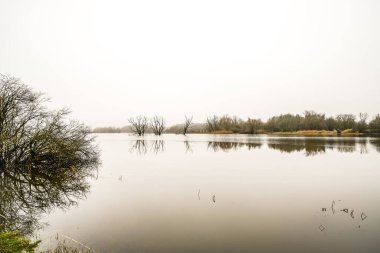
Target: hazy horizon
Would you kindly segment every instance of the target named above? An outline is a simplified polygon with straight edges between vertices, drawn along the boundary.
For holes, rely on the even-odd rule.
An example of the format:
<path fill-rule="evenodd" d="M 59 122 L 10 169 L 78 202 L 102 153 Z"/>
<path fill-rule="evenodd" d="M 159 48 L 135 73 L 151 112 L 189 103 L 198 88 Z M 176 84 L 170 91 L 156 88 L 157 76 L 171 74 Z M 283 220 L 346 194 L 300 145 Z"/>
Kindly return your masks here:
<path fill-rule="evenodd" d="M 72 117 L 94 127 L 127 125 L 129 117 L 140 115 L 163 115 L 169 125 L 180 123 L 184 120 L 184 115 L 194 115 L 194 122 L 203 122 L 207 116 L 228 114 L 244 118 L 251 117 L 264 119 L 283 113 L 302 113 L 307 109 L 333 116 L 342 113 L 368 112 L 371 118 L 380 111 L 380 74 L 380 1 L 193 1 L 189 2 L 167 1 L 46 1 L 21 1 L 0 1 L 0 73 L 18 77 L 25 83 L 51 97 L 51 108 L 68 107 L 73 112 Z"/>

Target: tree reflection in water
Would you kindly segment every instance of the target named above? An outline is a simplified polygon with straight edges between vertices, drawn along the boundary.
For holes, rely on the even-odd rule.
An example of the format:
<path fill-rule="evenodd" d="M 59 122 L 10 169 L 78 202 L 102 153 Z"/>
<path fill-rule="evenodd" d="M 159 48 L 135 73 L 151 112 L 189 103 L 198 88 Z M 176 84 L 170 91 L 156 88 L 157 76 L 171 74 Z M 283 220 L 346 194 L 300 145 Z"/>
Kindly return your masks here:
<path fill-rule="evenodd" d="M 243 148 L 247 148 L 248 150 L 261 149 L 265 143 L 269 149 L 278 150 L 285 153 L 301 152 L 305 152 L 305 156 L 313 156 L 326 153 L 327 150 L 335 150 L 342 153 L 350 153 L 358 151 L 361 154 L 368 153 L 368 143 L 374 146 L 377 151 L 380 152 L 380 139 L 350 138 L 270 138 L 266 139 L 261 139 L 253 141 L 249 140 L 241 141 L 207 141 L 207 149 L 216 152 L 222 151 L 225 152 L 236 151 Z M 146 154 L 150 151 L 156 154 L 161 153 L 165 151 L 165 141 L 161 139 L 159 140 L 143 140 L 139 139 L 134 141 L 130 149 L 131 154 L 135 152 L 140 155 Z M 193 150 L 191 146 L 191 141 L 187 140 L 183 142 L 186 153 L 190 152 L 193 153 Z"/>
<path fill-rule="evenodd" d="M 1 168 L 0 185 L 0 231 L 6 231 L 15 230 L 19 231 L 23 234 L 32 234 L 34 230 L 40 227 L 38 221 L 41 215 L 56 207 L 63 208 L 67 208 L 76 204 L 76 200 L 85 197 L 89 190 L 90 186 L 86 179 L 95 175 L 96 171 L 94 166 L 77 167 L 54 169 L 48 167 L 28 168 L 15 168 L 10 170 L 6 168 Z"/>
<path fill-rule="evenodd" d="M 129 151 L 131 152 L 129 153 L 133 153 L 135 152 L 140 155 L 146 154 L 148 150 L 147 149 L 146 141 L 144 140 L 140 140 L 141 139 L 134 141 L 134 142 Z"/>
<path fill-rule="evenodd" d="M 254 143 L 234 142 L 216 142 L 212 141 L 214 142 L 208 142 L 207 148 L 213 150 L 214 152 L 221 151 L 228 152 L 232 150 L 237 150 L 242 148 L 243 147 L 247 147 L 248 149 L 249 150 L 259 148 L 261 148 L 262 144 L 263 143 Z"/>
<path fill-rule="evenodd" d="M 165 144 L 164 140 L 153 140 L 151 146 L 151 150 L 156 154 L 164 152 L 165 148 Z"/>
<path fill-rule="evenodd" d="M 189 153 L 193 153 L 193 150 L 191 145 L 190 142 L 186 140 L 185 142 L 184 140 L 185 149 L 186 153 L 191 152 Z"/>
<path fill-rule="evenodd" d="M 156 154 L 161 153 L 165 151 L 165 141 L 163 140 L 153 140 L 149 141 L 140 139 L 133 141 L 133 144 L 130 149 L 129 148 L 130 153 L 135 153 L 139 155 L 144 155 L 148 153 L 148 150 Z"/>
<path fill-rule="evenodd" d="M 89 190 L 90 186 L 86 179 L 94 176 L 95 172 L 92 168 L 80 169 L 74 168 L 57 171 L 52 171 L 49 168 L 45 169 L 18 169 L 11 171 L 6 170 L 1 173 L 0 180 L 0 231 L 19 231 L 23 234 L 32 234 L 34 230 L 40 227 L 38 221 L 42 214 L 49 212 L 53 207 L 66 208 L 76 204 L 76 200 L 84 197 Z"/>
<path fill-rule="evenodd" d="M 375 138 L 377 139 L 371 139 L 370 142 L 374 147 L 377 151 L 378 152 L 380 153 L 380 138 Z"/>
<path fill-rule="evenodd" d="M 358 144 L 360 148 L 360 153 L 366 153 L 367 139 L 343 138 L 330 138 L 326 139 L 320 138 L 283 138 L 279 139 L 268 140 L 268 148 L 277 150 L 288 153 L 305 151 L 305 156 L 312 156 L 324 153 L 328 150 L 336 150 L 339 152 L 347 153 L 356 152 Z"/>

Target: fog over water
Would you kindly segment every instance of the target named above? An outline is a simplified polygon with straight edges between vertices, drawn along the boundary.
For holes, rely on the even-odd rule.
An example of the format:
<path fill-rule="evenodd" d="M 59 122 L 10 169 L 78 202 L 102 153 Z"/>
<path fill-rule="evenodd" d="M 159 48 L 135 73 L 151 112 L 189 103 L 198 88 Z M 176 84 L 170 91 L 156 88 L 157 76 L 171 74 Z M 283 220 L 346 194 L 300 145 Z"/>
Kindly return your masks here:
<path fill-rule="evenodd" d="M 16 76 L 52 98 L 52 107 L 68 106 L 73 112 L 74 117 L 93 127 L 114 125 L 125 126 L 129 117 L 141 114 L 149 116 L 158 114 L 165 116 L 169 124 L 181 123 L 184 115 L 194 115 L 194 122 L 203 122 L 208 115 L 236 114 L 241 117 L 259 117 L 263 119 L 282 113 L 301 113 L 305 110 L 314 110 L 328 114 L 368 112 L 371 116 L 378 113 L 380 88 L 380 2 L 375 0 L 304 1 L 300 0 L 274 1 L 119 1 L 115 0 L 59 1 L 40 0 L 36 1 L 17 0 L 13 1 L 0 1 L 0 73 Z"/>

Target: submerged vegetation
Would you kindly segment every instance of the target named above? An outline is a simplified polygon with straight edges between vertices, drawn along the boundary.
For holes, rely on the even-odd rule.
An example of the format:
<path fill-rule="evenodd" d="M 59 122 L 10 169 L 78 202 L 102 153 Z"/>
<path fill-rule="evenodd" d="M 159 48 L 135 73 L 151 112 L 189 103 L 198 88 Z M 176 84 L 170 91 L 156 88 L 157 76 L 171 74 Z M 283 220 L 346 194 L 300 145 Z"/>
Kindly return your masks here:
<path fill-rule="evenodd" d="M 370 122 L 368 113 L 360 113 L 357 118 L 354 114 L 340 114 L 334 117 L 328 117 L 322 113 L 317 113 L 313 111 L 305 111 L 303 115 L 297 114 L 283 114 L 269 118 L 266 122 L 256 118 L 249 118 L 246 120 L 233 116 L 225 115 L 220 117 L 215 115 L 207 118 L 204 123 L 192 123 L 192 118 L 186 118 L 185 123 L 172 126 L 168 128 L 162 127 L 161 131 L 157 131 L 156 123 L 149 125 L 146 117 L 141 116 L 130 119 L 130 126 L 126 126 L 122 128 L 95 128 L 92 132 L 99 133 L 103 132 L 107 133 L 124 132 L 134 133 L 141 136 L 147 133 L 154 133 L 159 136 L 162 132 L 181 134 L 192 133 L 230 134 L 262 134 L 266 133 L 271 134 L 286 134 L 299 135 L 322 136 L 332 136 L 336 135 L 353 136 L 363 134 L 380 134 L 380 114 L 376 115 Z M 152 117 L 160 122 L 165 122 L 163 118 Z"/>

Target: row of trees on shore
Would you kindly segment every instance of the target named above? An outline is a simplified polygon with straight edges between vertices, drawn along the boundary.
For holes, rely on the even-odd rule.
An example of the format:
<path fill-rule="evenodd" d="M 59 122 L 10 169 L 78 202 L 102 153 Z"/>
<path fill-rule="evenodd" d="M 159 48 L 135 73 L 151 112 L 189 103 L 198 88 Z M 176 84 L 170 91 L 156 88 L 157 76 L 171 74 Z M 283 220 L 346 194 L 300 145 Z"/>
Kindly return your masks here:
<path fill-rule="evenodd" d="M 186 135 L 188 133 L 230 133 L 253 134 L 280 132 L 293 132 L 307 130 L 336 131 L 338 134 L 346 130 L 359 133 L 380 133 L 380 114 L 378 114 L 370 121 L 368 113 L 361 113 L 357 116 L 350 114 L 340 114 L 334 117 L 326 117 L 325 114 L 312 111 L 305 111 L 302 115 L 298 114 L 283 114 L 271 117 L 265 122 L 258 118 L 249 118 L 244 120 L 235 116 L 223 115 L 225 116 L 215 116 L 208 117 L 204 123 L 193 123 L 193 117 L 186 117 L 183 123 L 172 126 L 167 128 L 165 119 L 160 116 L 156 116 L 149 118 L 142 116 L 133 117 L 129 119 L 129 126 L 121 128 L 96 128 L 92 131 L 96 133 L 105 132 L 115 133 L 118 132 L 130 132 L 142 137 L 146 133 L 153 133 L 160 136 L 163 133 L 173 133 Z"/>
<path fill-rule="evenodd" d="M 255 119 L 249 118 L 245 121 L 236 117 L 223 116 L 219 117 L 215 116 L 207 118 L 206 125 L 206 129 L 208 132 L 229 131 L 233 133 L 241 133 L 252 134 L 268 132 L 292 132 L 306 130 L 317 130 L 336 131 L 339 133 L 345 130 L 349 130 L 361 133 L 380 132 L 380 114 L 376 115 L 370 122 L 368 113 L 360 113 L 357 118 L 354 114 L 340 114 L 334 117 L 327 117 L 322 113 L 317 113 L 313 111 L 305 111 L 303 115 L 297 114 L 283 114 L 269 118 L 265 123 L 260 119 Z"/>

